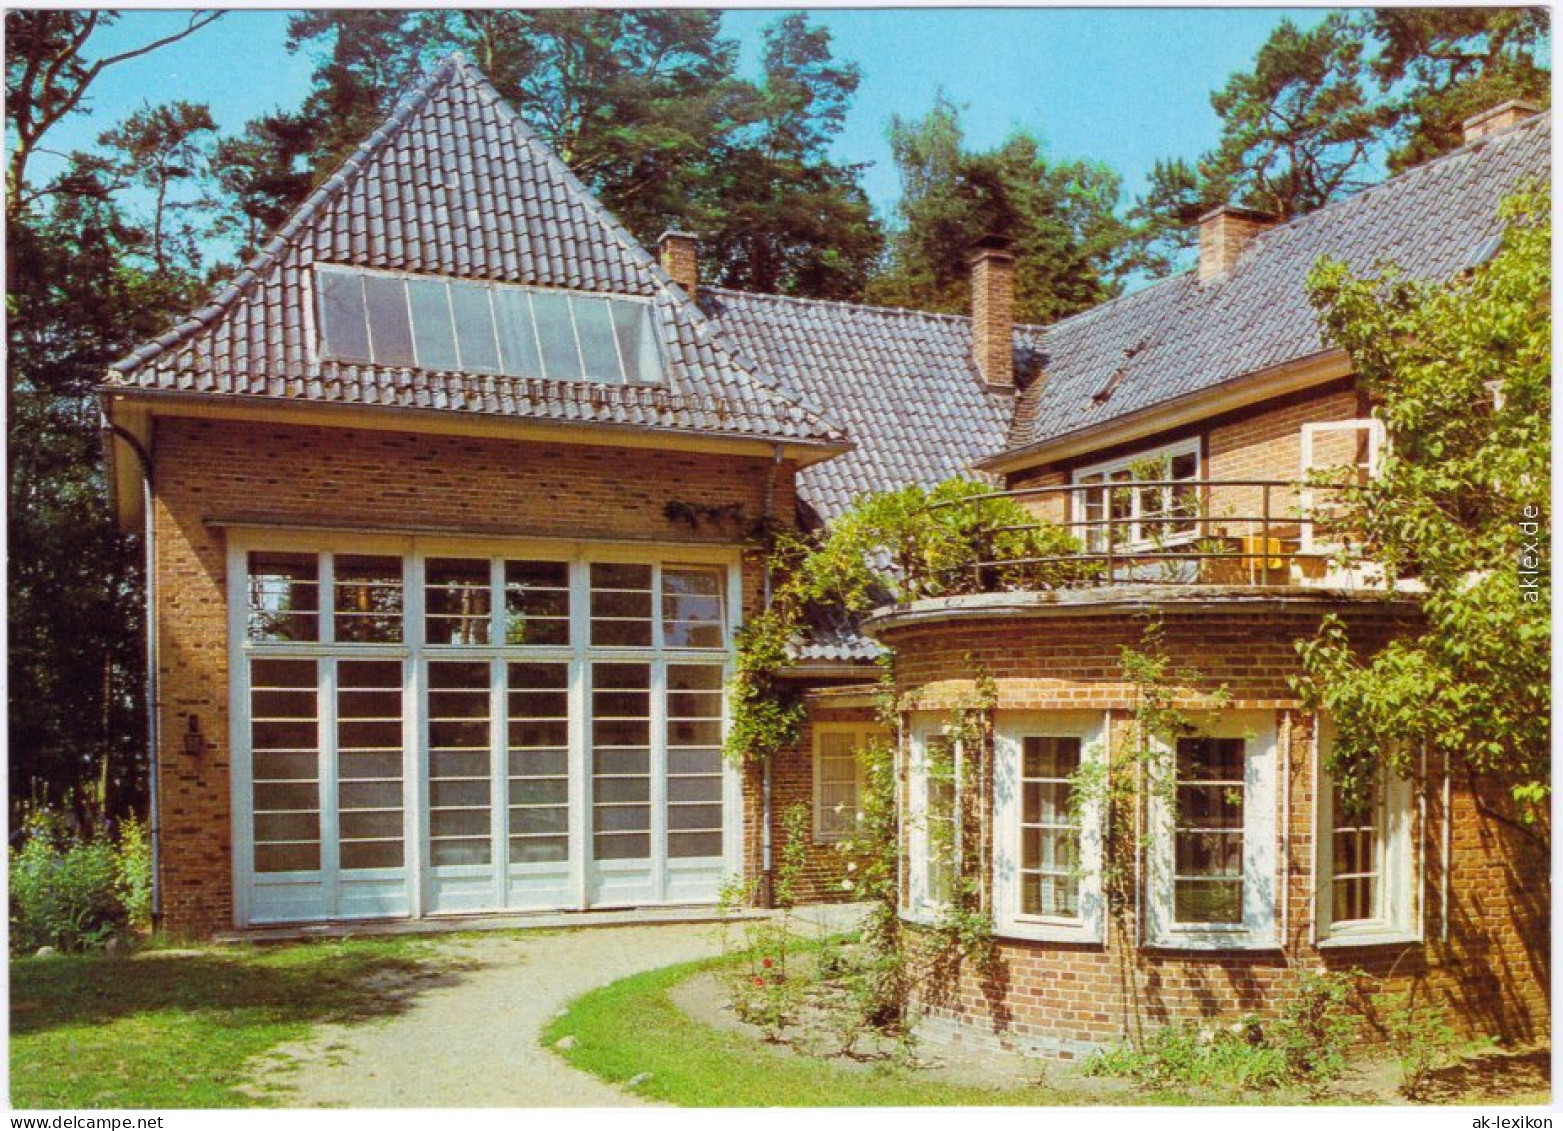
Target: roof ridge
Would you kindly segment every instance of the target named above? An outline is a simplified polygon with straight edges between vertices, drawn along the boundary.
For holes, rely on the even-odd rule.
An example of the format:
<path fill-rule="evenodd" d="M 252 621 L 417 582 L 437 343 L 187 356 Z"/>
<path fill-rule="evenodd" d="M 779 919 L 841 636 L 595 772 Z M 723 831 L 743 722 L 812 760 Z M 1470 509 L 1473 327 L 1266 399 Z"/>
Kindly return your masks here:
<path fill-rule="evenodd" d="M 834 307 L 876 313 L 918 317 L 957 322 L 970 323 L 970 315 L 964 315 L 930 311 L 919 308 L 862 303 L 843 300 L 819 299 L 802 296 L 773 294 L 713 286 L 701 286 L 700 291 L 720 295 L 727 295 L 771 301 Z"/>
<path fill-rule="evenodd" d="M 293 236 L 315 217 L 315 213 L 404 128 L 414 112 L 428 103 L 434 92 L 468 63 L 461 51 L 453 51 L 432 68 L 419 83 L 401 94 L 387 119 L 338 163 L 331 173 L 316 186 L 272 236 L 217 296 L 190 316 L 109 366 L 111 372 L 125 374 L 164 354 L 212 323 L 235 304 L 287 250 Z"/>

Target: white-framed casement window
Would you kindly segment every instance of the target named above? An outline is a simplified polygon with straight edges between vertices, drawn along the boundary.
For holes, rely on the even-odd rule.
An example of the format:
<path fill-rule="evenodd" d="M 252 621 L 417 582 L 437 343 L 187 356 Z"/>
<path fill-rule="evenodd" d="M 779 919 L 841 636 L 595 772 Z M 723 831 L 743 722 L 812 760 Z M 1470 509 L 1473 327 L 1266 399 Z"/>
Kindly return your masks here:
<path fill-rule="evenodd" d="M 1151 945 L 1197 949 L 1264 948 L 1276 946 L 1277 774 L 1277 739 L 1273 714 L 1266 712 L 1227 712 L 1200 734 L 1176 738 L 1152 784 L 1149 808 L 1152 836 L 1147 861 L 1147 940 Z"/>
<path fill-rule="evenodd" d="M 860 816 L 865 774 L 862 751 L 882 736 L 881 732 L 868 724 L 820 723 L 813 727 L 813 778 L 814 840 L 816 844 L 833 843 L 853 834 Z"/>
<path fill-rule="evenodd" d="M 1315 916 L 1318 943 L 1322 946 L 1351 946 L 1410 942 L 1420 938 L 1417 903 L 1417 872 L 1413 841 L 1414 813 L 1412 783 L 1385 769 L 1364 795 L 1348 797 L 1332 783 L 1325 767 L 1333 742 L 1333 727 L 1327 717 L 1320 717 L 1316 768 L 1318 781 Z"/>
<path fill-rule="evenodd" d="M 742 597 L 736 555 L 730 550 L 271 532 L 236 528 L 228 532 L 236 918 L 251 923 L 632 903 L 709 902 L 739 860 L 738 779 L 721 759 L 732 616 Z"/>
<path fill-rule="evenodd" d="M 1102 877 L 1102 806 L 1099 798 L 1078 796 L 1082 768 L 1105 758 L 1105 715 L 1100 712 L 999 713 L 995 724 L 993 884 L 996 932 L 1003 936 L 1047 941 L 1100 942 L 1104 936 Z"/>
<path fill-rule="evenodd" d="M 960 871 L 962 848 L 959 816 L 961 764 L 964 753 L 962 741 L 943 718 L 936 720 L 916 720 L 910 728 L 907 822 L 907 896 L 903 914 L 916 921 L 930 922 L 951 903 Z"/>
<path fill-rule="evenodd" d="M 1338 476 L 1348 484 L 1363 485 L 1379 474 L 1386 447 L 1386 432 L 1383 422 L 1374 417 L 1303 424 L 1300 433 L 1300 478 L 1305 483 L 1314 475 Z M 1299 508 L 1308 520 L 1301 524 L 1301 553 L 1324 553 L 1340 548 L 1338 532 L 1330 528 L 1343 510 L 1336 490 L 1305 486 L 1300 493 Z"/>
<path fill-rule="evenodd" d="M 1114 549 L 1143 550 L 1185 542 L 1198 536 L 1198 489 L 1195 483 L 1200 477 L 1200 442 L 1197 437 L 1074 470 L 1072 479 L 1081 489 L 1074 494 L 1075 519 L 1085 523 L 1082 538 L 1090 552 L 1106 551 L 1110 527 Z M 1136 481 L 1164 482 L 1162 487 L 1134 487 Z"/>

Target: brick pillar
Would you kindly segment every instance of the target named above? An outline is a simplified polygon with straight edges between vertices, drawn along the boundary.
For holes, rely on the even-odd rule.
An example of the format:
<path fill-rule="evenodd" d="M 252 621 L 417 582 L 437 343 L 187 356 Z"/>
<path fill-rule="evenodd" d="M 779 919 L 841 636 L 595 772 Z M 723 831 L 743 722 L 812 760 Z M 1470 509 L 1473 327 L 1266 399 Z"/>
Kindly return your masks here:
<path fill-rule="evenodd" d="M 699 242 L 697 236 L 675 230 L 668 230 L 659 237 L 657 244 L 658 257 L 663 270 L 692 298 L 696 297 L 699 280 L 698 254 Z"/>
<path fill-rule="evenodd" d="M 1015 261 L 1010 240 L 990 235 L 974 245 L 968 261 L 971 270 L 973 358 L 981 375 L 989 386 L 999 388 L 1014 388 L 1013 332 L 1014 318 Z"/>

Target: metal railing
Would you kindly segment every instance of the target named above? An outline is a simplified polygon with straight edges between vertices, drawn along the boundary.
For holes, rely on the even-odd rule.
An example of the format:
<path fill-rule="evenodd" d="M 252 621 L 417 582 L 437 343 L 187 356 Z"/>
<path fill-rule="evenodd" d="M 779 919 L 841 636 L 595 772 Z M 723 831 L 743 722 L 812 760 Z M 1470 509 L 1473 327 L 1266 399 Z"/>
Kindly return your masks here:
<path fill-rule="evenodd" d="M 1145 584 L 1378 587 L 1371 570 L 1347 569 L 1339 564 L 1342 529 L 1318 496 L 1340 490 L 1314 483 L 1272 479 L 1160 479 L 1015 488 L 934 503 L 930 509 L 969 508 L 961 522 L 974 551 L 958 565 L 933 569 L 907 578 L 913 595 Z M 1014 508 L 995 506 L 1001 500 L 1046 504 L 1055 498 L 1054 517 L 1038 512 L 1035 521 L 1013 522 Z"/>

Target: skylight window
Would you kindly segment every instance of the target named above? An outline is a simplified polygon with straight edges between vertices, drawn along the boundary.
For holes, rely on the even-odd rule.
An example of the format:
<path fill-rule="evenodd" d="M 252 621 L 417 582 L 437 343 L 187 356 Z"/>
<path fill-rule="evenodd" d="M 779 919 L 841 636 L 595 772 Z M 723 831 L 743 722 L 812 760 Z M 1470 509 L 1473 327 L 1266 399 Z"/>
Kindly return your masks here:
<path fill-rule="evenodd" d="M 662 366 L 649 301 L 546 290 L 513 285 L 428 277 L 413 277 L 321 265 L 315 267 L 322 357 L 338 361 L 508 376 L 625 384 L 656 384 L 662 381 Z"/>

